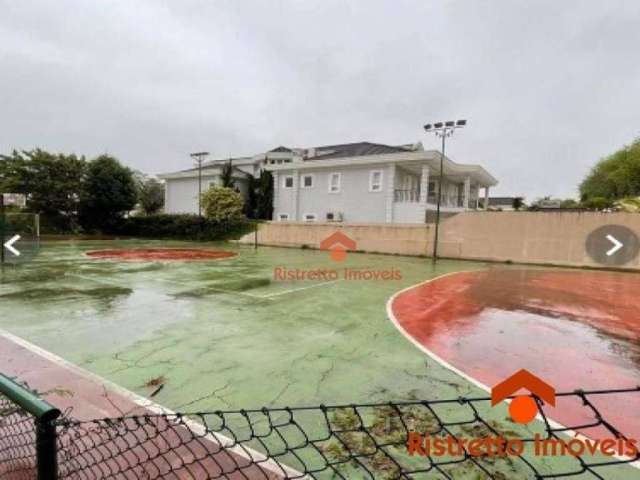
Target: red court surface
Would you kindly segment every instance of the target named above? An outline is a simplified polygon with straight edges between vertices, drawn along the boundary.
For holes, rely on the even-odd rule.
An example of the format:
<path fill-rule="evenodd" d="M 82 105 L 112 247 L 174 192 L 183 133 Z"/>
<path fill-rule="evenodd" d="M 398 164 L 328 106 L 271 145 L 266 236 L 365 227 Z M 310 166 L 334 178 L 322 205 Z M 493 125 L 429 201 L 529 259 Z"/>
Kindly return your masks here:
<path fill-rule="evenodd" d="M 0 332 L 0 345 L 3 373 L 43 395 L 46 400 L 69 418 L 80 421 L 111 418 L 151 415 L 151 419 L 142 430 L 135 419 L 123 420 L 115 433 L 100 431 L 97 424 L 89 423 L 85 426 L 60 433 L 59 444 L 64 447 L 59 458 L 60 478 L 101 478 L 105 477 L 123 479 L 155 478 L 192 479 L 196 478 L 263 479 L 284 478 L 281 467 L 264 462 L 259 466 L 248 458 L 262 459 L 261 455 L 248 449 L 223 449 L 217 440 L 194 422 L 186 420 L 178 424 L 172 419 L 172 413 L 164 408 L 85 371 L 12 335 Z M 35 478 L 34 465 L 26 463 L 21 470 L 10 474 L 0 471 L 0 478 Z M 153 416 L 167 413 L 167 417 Z M 32 431 L 23 435 L 33 435 Z"/>
<path fill-rule="evenodd" d="M 640 385 L 640 275 L 599 271 L 519 270 L 515 269 L 456 273 L 401 291 L 390 302 L 389 308 L 396 325 L 429 353 L 485 386 L 492 387 L 523 367 L 561 391 L 633 388 Z M 640 438 L 640 394 L 631 393 L 624 395 L 608 395 L 594 401 L 604 418 L 624 434 L 633 438 Z M 545 412 L 554 420 L 566 426 L 577 425 L 594 418 L 574 399 L 559 399 L 556 408 L 545 407 Z M 603 428 L 592 428 L 579 431 L 593 439 L 607 435 Z"/>
<path fill-rule="evenodd" d="M 93 258 L 129 261 L 137 261 L 178 260 L 182 261 L 189 260 L 213 260 L 234 257 L 238 253 L 221 250 L 165 248 L 140 248 L 138 249 L 118 249 L 89 251 L 85 254 Z"/>

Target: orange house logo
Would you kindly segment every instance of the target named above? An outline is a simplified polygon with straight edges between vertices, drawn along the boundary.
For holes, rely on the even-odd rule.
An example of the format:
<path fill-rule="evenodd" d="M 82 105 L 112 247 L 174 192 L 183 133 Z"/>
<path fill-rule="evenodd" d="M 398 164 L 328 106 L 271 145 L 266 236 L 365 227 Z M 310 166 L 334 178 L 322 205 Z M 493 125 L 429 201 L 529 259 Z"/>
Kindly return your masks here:
<path fill-rule="evenodd" d="M 356 251 L 356 242 L 341 232 L 335 232 L 320 242 L 320 250 L 329 250 L 331 259 L 337 262 L 341 262 L 345 260 L 347 255 L 347 250 Z"/>
<path fill-rule="evenodd" d="M 542 380 L 525 369 L 522 369 L 502 382 L 493 387 L 491 393 L 491 404 L 494 406 L 522 389 L 525 389 L 551 405 L 555 407 L 556 401 L 556 393 L 553 387 Z M 509 412 L 515 423 L 526 424 L 532 421 L 536 416 L 538 412 L 538 407 L 536 402 L 531 396 L 523 395 L 519 395 L 512 399 L 509 408 Z"/>

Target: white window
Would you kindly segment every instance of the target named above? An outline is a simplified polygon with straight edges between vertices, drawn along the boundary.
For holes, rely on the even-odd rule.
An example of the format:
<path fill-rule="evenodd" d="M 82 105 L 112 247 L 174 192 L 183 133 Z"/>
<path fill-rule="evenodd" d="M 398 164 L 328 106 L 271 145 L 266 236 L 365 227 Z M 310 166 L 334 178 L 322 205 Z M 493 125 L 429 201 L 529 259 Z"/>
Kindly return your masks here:
<path fill-rule="evenodd" d="M 289 214 L 287 213 L 282 213 L 278 214 L 278 220 L 281 221 L 288 221 L 289 219 Z"/>
<path fill-rule="evenodd" d="M 377 192 L 382 191 L 383 181 L 383 174 L 382 170 L 370 170 L 369 192 Z"/>
<path fill-rule="evenodd" d="M 313 213 L 307 213 L 303 215 L 303 218 L 305 222 L 315 222 L 317 219 L 317 215 Z"/>
<path fill-rule="evenodd" d="M 293 188 L 294 178 L 295 177 L 288 175 L 290 176 L 284 176 L 283 179 L 283 188 Z"/>
<path fill-rule="evenodd" d="M 328 186 L 328 192 L 331 193 L 339 193 L 341 190 L 341 173 L 340 173 L 334 172 L 336 173 L 330 173 L 329 175 Z"/>
<path fill-rule="evenodd" d="M 309 188 L 313 187 L 314 179 L 313 175 L 309 174 L 303 176 L 302 187 L 305 188 Z"/>

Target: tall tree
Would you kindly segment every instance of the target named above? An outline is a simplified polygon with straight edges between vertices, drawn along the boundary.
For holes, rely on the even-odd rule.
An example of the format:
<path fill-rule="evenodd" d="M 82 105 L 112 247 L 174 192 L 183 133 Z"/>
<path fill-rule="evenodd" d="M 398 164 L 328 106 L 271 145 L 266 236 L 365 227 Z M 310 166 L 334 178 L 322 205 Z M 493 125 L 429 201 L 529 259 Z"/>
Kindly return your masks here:
<path fill-rule="evenodd" d="M 165 199 L 164 196 L 165 192 L 163 184 L 154 178 L 143 178 L 138 181 L 138 199 L 140 208 L 145 215 L 151 215 L 156 213 L 163 208 Z"/>
<path fill-rule="evenodd" d="M 274 191 L 273 176 L 268 170 L 261 170 L 260 175 L 257 181 L 256 194 L 256 218 L 267 220 L 271 220 L 273 213 L 273 195 Z"/>
<path fill-rule="evenodd" d="M 119 163 L 117 159 L 107 155 L 102 155 L 89 162 L 85 183 L 80 198 L 79 220 L 82 226 L 89 230 L 107 230 L 114 225 L 127 212 L 133 209 L 137 201 L 137 193 L 132 171 Z"/>
<path fill-rule="evenodd" d="M 611 155 L 599 161 L 579 186 L 582 202 L 594 198 L 602 198 L 610 200 L 620 199 L 626 197 L 635 197 L 640 196 L 640 139 L 636 139 L 631 145 L 625 146 Z"/>
<path fill-rule="evenodd" d="M 254 219 L 258 217 L 256 216 L 257 200 L 257 184 L 258 180 L 254 176 L 250 174 L 247 179 L 248 183 L 247 188 L 247 196 L 244 205 L 243 211 L 245 216 L 248 218 Z"/>
<path fill-rule="evenodd" d="M 13 151 L 11 155 L 0 155 L 0 191 L 25 194 L 27 199 L 27 209 L 33 212 L 43 214 L 49 224 L 58 229 L 69 229 L 74 228 L 84 176 L 86 172 L 86 163 L 84 157 L 79 157 L 75 155 L 53 154 L 40 149 L 28 151 Z"/>
<path fill-rule="evenodd" d="M 226 188 L 234 188 L 233 171 L 232 161 L 230 158 L 227 163 L 222 167 L 221 176 L 221 187 Z"/>

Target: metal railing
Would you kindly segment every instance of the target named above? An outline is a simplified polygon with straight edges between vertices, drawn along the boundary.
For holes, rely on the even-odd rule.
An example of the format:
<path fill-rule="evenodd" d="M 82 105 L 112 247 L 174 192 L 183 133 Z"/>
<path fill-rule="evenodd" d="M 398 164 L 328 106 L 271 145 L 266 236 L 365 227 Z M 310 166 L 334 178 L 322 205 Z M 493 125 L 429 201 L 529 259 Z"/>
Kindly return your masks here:
<path fill-rule="evenodd" d="M 394 202 L 420 202 L 420 189 L 394 189 Z"/>
<path fill-rule="evenodd" d="M 60 415 L 60 411 L 43 400 L 34 392 L 1 374 L 0 375 L 0 477 L 7 475 L 11 478 L 36 478 L 40 480 L 54 480 L 58 478 L 57 463 L 57 429 L 56 420 Z"/>

